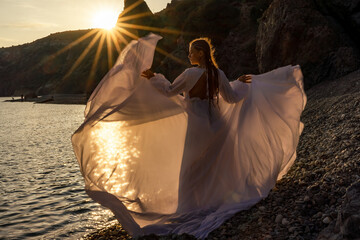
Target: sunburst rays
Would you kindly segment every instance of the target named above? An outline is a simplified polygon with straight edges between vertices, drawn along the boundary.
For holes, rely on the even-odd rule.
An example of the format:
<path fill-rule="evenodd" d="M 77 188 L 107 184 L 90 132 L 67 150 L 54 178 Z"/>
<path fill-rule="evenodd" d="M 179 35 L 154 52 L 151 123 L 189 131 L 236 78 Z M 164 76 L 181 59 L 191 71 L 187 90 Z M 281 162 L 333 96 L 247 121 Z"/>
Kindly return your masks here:
<path fill-rule="evenodd" d="M 99 62 L 105 45 L 108 50 L 104 52 L 107 54 L 107 66 L 109 70 L 113 66 L 114 62 L 115 53 L 119 54 L 124 46 L 128 44 L 130 40 L 136 40 L 140 37 L 133 32 L 140 30 L 158 33 L 173 34 L 178 36 L 191 34 L 174 29 L 170 29 L 139 25 L 127 22 L 151 16 L 152 12 L 139 13 L 131 15 L 127 13 L 139 6 L 144 0 L 139 0 L 124 10 L 119 16 L 116 27 L 109 30 L 103 29 L 93 29 L 45 59 L 37 65 L 41 65 L 51 61 L 55 58 L 79 44 L 92 37 L 89 43 L 62 78 L 62 84 L 64 84 L 89 54 L 90 50 L 97 47 L 88 77 L 86 85 L 87 89 L 93 87 Z M 173 55 L 162 49 L 157 46 L 156 51 L 180 64 L 187 65 L 187 63 Z"/>

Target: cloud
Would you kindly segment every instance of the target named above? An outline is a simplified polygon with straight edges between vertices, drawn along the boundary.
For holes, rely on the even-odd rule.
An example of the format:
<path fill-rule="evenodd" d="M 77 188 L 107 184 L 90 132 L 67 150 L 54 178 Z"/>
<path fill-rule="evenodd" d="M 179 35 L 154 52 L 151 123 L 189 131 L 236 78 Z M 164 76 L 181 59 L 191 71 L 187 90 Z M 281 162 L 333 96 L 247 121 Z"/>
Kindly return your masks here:
<path fill-rule="evenodd" d="M 20 22 L 14 23 L 0 24 L 0 28 L 4 28 L 21 29 L 29 29 L 33 30 L 36 29 L 51 28 L 58 27 L 58 25 L 53 23 L 39 22 L 33 21 L 35 22 Z"/>

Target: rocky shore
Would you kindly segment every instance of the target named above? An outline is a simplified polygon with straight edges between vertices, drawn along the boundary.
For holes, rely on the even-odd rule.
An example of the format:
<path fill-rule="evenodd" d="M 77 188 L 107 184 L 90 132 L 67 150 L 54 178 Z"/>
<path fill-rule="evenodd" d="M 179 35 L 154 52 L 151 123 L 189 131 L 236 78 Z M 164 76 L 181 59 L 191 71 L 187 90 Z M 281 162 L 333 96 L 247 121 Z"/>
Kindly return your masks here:
<path fill-rule="evenodd" d="M 238 213 L 209 235 L 208 239 L 316 239 L 320 240 L 327 239 L 337 240 L 344 239 L 360 239 L 360 117 L 360 69 L 341 78 L 331 81 L 322 82 L 307 91 L 308 102 L 302 117 L 305 127 L 299 143 L 297 160 L 288 173 L 276 185 L 267 198 L 261 201 L 250 209 Z M 88 235 L 83 238 L 87 239 L 127 239 L 131 238 L 118 224 Z M 188 235 L 159 237 L 154 235 L 150 235 L 139 239 L 191 239 L 194 237 Z"/>

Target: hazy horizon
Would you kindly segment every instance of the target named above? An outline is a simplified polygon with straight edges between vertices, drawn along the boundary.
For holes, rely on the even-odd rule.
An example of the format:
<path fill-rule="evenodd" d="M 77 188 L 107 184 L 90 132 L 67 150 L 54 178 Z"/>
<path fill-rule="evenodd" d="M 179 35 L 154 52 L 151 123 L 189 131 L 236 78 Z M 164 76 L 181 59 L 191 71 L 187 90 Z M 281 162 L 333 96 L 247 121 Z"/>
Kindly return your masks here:
<path fill-rule="evenodd" d="M 89 29 L 99 27 L 93 22 L 98 18 L 104 16 L 101 12 L 111 13 L 116 16 L 122 12 L 123 8 L 123 0 L 107 0 L 103 1 L 97 0 L 90 3 L 83 0 L 74 2 L 70 0 L 51 0 L 19 0 L 15 1 L 11 0 L 0 0 L 0 47 L 8 47 L 28 43 L 47 36 L 53 33 L 72 30 Z M 149 7 L 153 12 L 162 11 L 171 0 L 146 0 Z"/>

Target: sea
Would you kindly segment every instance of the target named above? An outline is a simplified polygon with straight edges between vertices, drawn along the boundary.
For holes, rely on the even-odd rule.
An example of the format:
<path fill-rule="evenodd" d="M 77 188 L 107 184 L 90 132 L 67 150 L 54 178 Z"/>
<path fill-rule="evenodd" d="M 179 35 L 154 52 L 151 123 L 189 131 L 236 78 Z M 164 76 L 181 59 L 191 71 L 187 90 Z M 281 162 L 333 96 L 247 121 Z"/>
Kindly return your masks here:
<path fill-rule="evenodd" d="M 84 183 L 71 143 L 71 136 L 84 120 L 83 112 L 86 105 L 45 104 L 38 104 L 27 102 L 4 102 L 7 98 L 0 98 L 0 239 L 79 239 L 93 231 L 114 224 L 116 221 L 110 211 L 102 207 L 87 196 L 84 190 Z"/>

